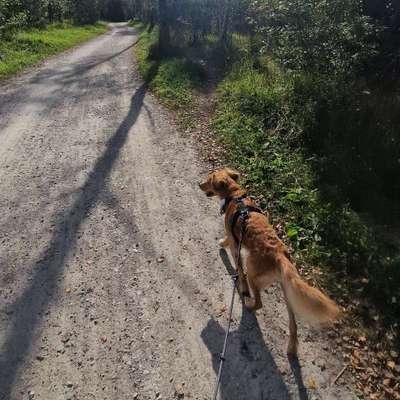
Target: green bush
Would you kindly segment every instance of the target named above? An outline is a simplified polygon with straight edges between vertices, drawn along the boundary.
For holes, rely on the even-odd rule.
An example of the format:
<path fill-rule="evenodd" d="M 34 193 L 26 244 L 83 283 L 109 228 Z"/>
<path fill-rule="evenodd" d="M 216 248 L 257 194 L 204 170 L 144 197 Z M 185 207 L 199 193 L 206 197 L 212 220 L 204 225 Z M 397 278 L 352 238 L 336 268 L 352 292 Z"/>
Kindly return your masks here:
<path fill-rule="evenodd" d="M 199 85 L 202 77 L 203 72 L 201 67 L 183 57 L 159 58 L 155 50 L 158 36 L 158 28 L 149 32 L 145 27 L 136 25 L 142 32 L 136 49 L 136 53 L 138 61 L 138 67 L 141 74 L 148 82 L 153 91 L 168 105 L 177 110 L 183 110 L 192 102 L 192 92 L 193 88 Z"/>
<path fill-rule="evenodd" d="M 11 38 L 12 34 L 26 25 L 28 18 L 27 12 L 21 8 L 21 2 L 17 0 L 18 1 L 4 0 L 0 0 L 0 40 Z"/>
<path fill-rule="evenodd" d="M 72 13 L 74 22 L 79 25 L 92 24 L 99 20 L 101 8 L 99 0 L 70 0 L 72 7 Z"/>
<path fill-rule="evenodd" d="M 347 76 L 360 68 L 365 61 L 374 53 L 375 44 L 368 39 L 376 33 L 376 28 L 363 13 L 363 3 L 358 0 L 319 0 L 315 1 L 307 0 L 263 0 L 259 1 L 253 1 L 250 10 L 250 19 L 255 30 L 263 37 L 264 45 L 263 51 L 272 52 L 286 69 L 297 71 L 312 71 L 319 74 L 329 75 L 331 79 L 337 75 Z"/>

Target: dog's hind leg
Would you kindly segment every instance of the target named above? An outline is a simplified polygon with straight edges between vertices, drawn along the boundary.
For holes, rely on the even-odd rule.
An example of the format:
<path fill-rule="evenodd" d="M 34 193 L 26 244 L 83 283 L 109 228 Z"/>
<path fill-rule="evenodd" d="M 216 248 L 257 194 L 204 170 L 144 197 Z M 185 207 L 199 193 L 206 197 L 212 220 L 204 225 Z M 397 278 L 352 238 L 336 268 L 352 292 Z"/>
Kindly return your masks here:
<path fill-rule="evenodd" d="M 226 225 L 225 228 L 225 233 L 224 238 L 219 240 L 219 243 L 220 247 L 224 248 L 229 246 L 230 244 L 230 240 L 229 236 Z"/>
<path fill-rule="evenodd" d="M 224 248 L 228 246 L 229 244 L 229 240 L 228 236 L 226 236 L 222 239 L 220 239 L 218 243 L 219 243 L 220 247 Z"/>
<path fill-rule="evenodd" d="M 245 297 L 249 296 L 249 290 L 246 277 L 243 270 L 243 263 L 242 261 L 242 266 L 240 268 L 237 264 L 238 256 L 236 247 L 233 242 L 233 241 L 229 240 L 230 253 L 234 260 L 234 265 L 235 265 L 239 280 L 238 286 L 238 290 L 241 296 L 245 296 Z"/>
<path fill-rule="evenodd" d="M 261 298 L 259 289 L 253 280 L 248 275 L 248 279 L 247 279 L 250 290 L 252 297 L 246 297 L 245 300 L 245 307 L 252 311 L 255 311 L 261 308 L 262 306 Z"/>
<path fill-rule="evenodd" d="M 288 354 L 297 355 L 298 346 L 297 327 L 297 326 L 294 313 L 290 305 L 284 288 L 281 284 L 287 308 L 289 317 L 289 341 L 287 351 Z"/>

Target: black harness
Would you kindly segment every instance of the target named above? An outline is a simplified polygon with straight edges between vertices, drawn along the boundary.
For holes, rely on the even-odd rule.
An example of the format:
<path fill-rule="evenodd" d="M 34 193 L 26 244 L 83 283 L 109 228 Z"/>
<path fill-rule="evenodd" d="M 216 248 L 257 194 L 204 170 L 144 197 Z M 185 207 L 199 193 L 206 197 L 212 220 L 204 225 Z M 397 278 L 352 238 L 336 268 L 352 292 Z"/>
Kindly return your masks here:
<path fill-rule="evenodd" d="M 249 197 L 245 194 L 239 197 L 230 197 L 225 200 L 225 202 L 221 208 L 221 214 L 225 213 L 229 205 L 233 201 L 238 207 L 238 208 L 229 221 L 229 225 L 233 236 L 237 244 L 240 242 L 246 229 L 247 221 L 249 217 L 251 212 L 255 212 L 257 213 L 264 214 L 260 207 L 249 205 L 245 205 L 244 202 L 245 199 Z M 234 227 L 239 219 L 241 223 L 241 239 L 237 238 L 234 232 Z"/>

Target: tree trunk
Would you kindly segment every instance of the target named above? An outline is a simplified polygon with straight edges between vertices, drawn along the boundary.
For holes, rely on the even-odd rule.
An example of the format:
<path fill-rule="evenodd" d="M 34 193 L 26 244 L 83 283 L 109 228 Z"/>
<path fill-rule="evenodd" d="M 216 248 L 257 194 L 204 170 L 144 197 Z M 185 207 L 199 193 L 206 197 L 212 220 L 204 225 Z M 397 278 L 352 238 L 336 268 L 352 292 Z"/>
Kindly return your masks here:
<path fill-rule="evenodd" d="M 224 3 L 224 7 L 221 26 L 220 29 L 219 41 L 222 43 L 226 44 L 230 18 L 231 8 L 231 0 L 225 0 Z"/>
<path fill-rule="evenodd" d="M 159 33 L 159 42 L 158 44 L 159 48 L 159 52 L 161 56 L 168 54 L 170 47 L 170 37 L 169 16 L 167 2 L 167 0 L 158 0 L 159 12 L 159 22 L 160 26 Z"/>
<path fill-rule="evenodd" d="M 48 3 L 48 19 L 50 23 L 53 23 L 54 21 L 54 12 L 53 5 L 52 3 Z"/>

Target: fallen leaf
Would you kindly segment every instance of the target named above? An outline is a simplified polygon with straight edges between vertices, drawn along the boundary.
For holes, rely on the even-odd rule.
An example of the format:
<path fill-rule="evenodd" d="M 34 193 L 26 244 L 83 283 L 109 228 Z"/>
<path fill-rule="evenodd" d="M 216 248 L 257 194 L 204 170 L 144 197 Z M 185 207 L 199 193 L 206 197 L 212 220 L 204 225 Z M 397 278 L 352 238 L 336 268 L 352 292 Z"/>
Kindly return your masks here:
<path fill-rule="evenodd" d="M 394 361 L 388 361 L 387 364 L 388 367 L 393 370 L 394 368 L 395 370 L 395 366 L 396 366 Z"/>
<path fill-rule="evenodd" d="M 101 338 L 100 339 L 102 343 L 106 343 L 107 341 L 107 337 L 105 336 L 101 336 Z"/>
<path fill-rule="evenodd" d="M 386 358 L 385 354 L 382 352 L 378 352 L 376 355 L 378 359 L 383 360 Z"/>
<path fill-rule="evenodd" d="M 316 383 L 314 379 L 313 378 L 309 378 L 307 382 L 307 387 L 312 390 L 315 390 L 316 388 Z"/>
<path fill-rule="evenodd" d="M 390 386 L 391 380 L 388 378 L 387 378 L 383 380 L 383 384 L 386 386 Z"/>

